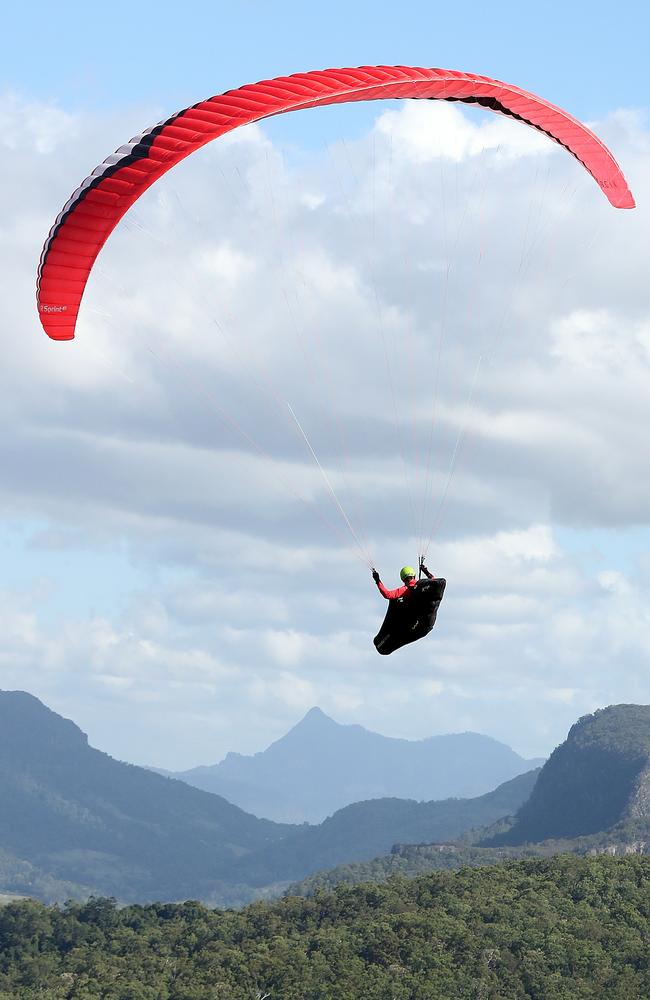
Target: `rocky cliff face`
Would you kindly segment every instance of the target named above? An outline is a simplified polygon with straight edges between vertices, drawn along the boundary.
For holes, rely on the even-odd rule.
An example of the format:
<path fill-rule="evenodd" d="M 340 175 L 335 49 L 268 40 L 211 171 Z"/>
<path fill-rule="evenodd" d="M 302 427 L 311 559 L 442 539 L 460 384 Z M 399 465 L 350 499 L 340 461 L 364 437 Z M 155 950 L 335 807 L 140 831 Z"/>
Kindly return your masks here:
<path fill-rule="evenodd" d="M 596 847 L 589 849 L 586 853 L 590 856 L 604 855 L 615 856 L 625 856 L 633 854 L 640 855 L 644 855 L 648 853 L 648 843 L 643 840 L 620 844 L 613 844 L 601 847 Z"/>
<path fill-rule="evenodd" d="M 650 819 L 650 761 L 639 773 L 636 780 L 634 793 L 630 801 L 629 813 L 631 818 L 636 819 Z"/>

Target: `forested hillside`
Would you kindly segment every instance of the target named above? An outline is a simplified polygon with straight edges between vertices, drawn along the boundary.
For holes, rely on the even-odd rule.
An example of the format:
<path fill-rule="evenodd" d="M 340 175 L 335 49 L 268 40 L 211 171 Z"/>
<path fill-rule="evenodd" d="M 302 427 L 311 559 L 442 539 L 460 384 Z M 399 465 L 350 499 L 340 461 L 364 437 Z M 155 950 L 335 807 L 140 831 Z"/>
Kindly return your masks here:
<path fill-rule="evenodd" d="M 650 819 L 650 706 L 634 705 L 614 705 L 583 717 L 571 727 L 566 741 L 556 748 L 542 769 L 531 796 L 519 809 L 512 827 L 505 832 L 482 840 L 483 846 L 514 845 L 551 839 L 584 837 L 617 827 L 628 829 L 631 834 L 647 836 Z"/>
<path fill-rule="evenodd" d="M 0 885 L 6 889 L 31 894 L 30 883 L 47 895 L 49 878 L 56 898 L 67 883 L 73 894 L 95 892 L 133 900 L 196 897 L 225 899 L 232 890 L 226 888 L 234 861 L 284 835 L 291 828 L 253 817 L 219 797 L 118 761 L 89 746 L 85 734 L 73 723 L 57 715 L 32 696 L 22 692 L 2 692 L 0 698 L 0 874 L 6 867 L 11 880 Z"/>
<path fill-rule="evenodd" d="M 471 799 L 452 799 L 430 802 L 417 802 L 398 799 L 380 799 L 357 803 L 340 810 L 318 826 L 298 828 L 280 842 L 270 843 L 233 866 L 233 875 L 256 886 L 269 884 L 279 880 L 295 880 L 307 873 L 354 861 L 363 861 L 389 852 L 395 843 L 447 840 L 455 839 L 474 828 L 495 823 L 499 818 L 512 815 L 530 795 L 540 772 L 536 770 L 512 779 L 488 794 Z"/>
<path fill-rule="evenodd" d="M 650 860 L 638 857 L 581 859 L 563 856 L 427 876 L 411 881 L 396 878 L 383 886 L 365 885 L 319 893 L 311 899 L 287 898 L 273 904 L 255 904 L 239 912 L 210 911 L 197 903 L 132 906 L 119 910 L 107 899 L 50 910 L 35 902 L 13 903 L 0 910 L 0 1000 L 90 1000 L 262 1000 L 520 1000 L 525 997 L 548 1000 L 645 1000 L 650 996 Z"/>

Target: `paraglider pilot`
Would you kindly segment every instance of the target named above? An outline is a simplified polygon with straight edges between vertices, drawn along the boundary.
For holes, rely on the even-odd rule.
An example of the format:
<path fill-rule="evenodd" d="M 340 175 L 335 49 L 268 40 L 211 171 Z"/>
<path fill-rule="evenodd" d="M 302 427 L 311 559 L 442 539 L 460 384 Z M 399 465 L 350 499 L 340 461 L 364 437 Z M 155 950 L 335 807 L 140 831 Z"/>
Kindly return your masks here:
<path fill-rule="evenodd" d="M 372 568 L 372 577 L 383 597 L 389 600 L 398 600 L 410 594 L 415 587 L 417 582 L 415 570 L 410 566 L 404 566 L 400 572 L 400 577 L 404 586 L 391 590 L 387 589 L 382 582 L 376 569 Z M 424 574 L 429 580 L 435 579 L 425 565 L 423 560 L 420 561 L 420 572 Z"/>
<path fill-rule="evenodd" d="M 389 602 L 385 617 L 379 632 L 372 641 L 380 654 L 386 655 L 429 634 L 436 622 L 437 612 L 445 591 L 446 581 L 442 578 L 435 578 L 424 564 L 423 556 L 419 563 L 420 576 L 424 575 L 427 579 L 416 580 L 415 570 L 409 566 L 404 566 L 399 574 L 404 585 L 394 590 L 388 590 L 383 584 L 376 569 L 372 568 L 372 576 L 380 592 Z"/>

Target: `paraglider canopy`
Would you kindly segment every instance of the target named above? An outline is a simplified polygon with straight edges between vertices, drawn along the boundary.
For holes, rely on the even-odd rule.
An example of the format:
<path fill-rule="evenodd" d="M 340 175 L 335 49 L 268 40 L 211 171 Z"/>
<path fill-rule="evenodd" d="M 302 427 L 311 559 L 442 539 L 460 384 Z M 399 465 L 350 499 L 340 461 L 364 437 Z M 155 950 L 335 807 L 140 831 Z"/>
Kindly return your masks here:
<path fill-rule="evenodd" d="M 378 66 L 308 72 L 249 85 L 209 99 L 185 109 L 131 139 L 95 169 L 80 185 L 59 213 L 43 248 L 38 271 L 37 304 L 43 329 L 53 340 L 73 339 L 81 300 L 95 259 L 113 229 L 135 201 L 169 169 L 200 147 L 240 126 L 291 111 L 349 102 L 386 99 L 444 100 L 476 105 L 523 122 L 552 138 L 583 164 L 615 208 L 633 208 L 634 200 L 623 175 L 611 153 L 597 136 L 565 111 L 520 88 L 476 74 L 431 68 Z"/>

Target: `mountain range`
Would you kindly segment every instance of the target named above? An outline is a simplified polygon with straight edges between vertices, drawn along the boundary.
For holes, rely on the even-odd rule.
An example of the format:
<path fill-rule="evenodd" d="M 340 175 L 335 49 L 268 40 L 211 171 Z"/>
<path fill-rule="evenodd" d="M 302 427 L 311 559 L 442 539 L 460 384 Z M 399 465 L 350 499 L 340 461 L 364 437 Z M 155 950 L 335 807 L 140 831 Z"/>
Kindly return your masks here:
<path fill-rule="evenodd" d="M 388 737 L 370 731 L 359 725 L 341 725 L 314 706 L 287 734 L 262 751 L 250 756 L 229 752 L 220 763 L 179 772 L 162 772 L 202 789 L 222 796 L 249 812 L 278 822 L 319 823 L 341 808 L 360 801 L 395 797 L 423 801 L 440 800 L 452 797 L 472 798 L 486 794 L 501 784 L 542 764 L 543 759 L 526 760 L 504 744 L 486 736 L 470 732 L 437 736 L 415 741 Z"/>
<path fill-rule="evenodd" d="M 529 795 L 537 773 L 522 775 L 491 792 L 473 799 L 423 803 L 393 799 L 374 800 L 345 808 L 319 826 L 293 826 L 256 818 L 219 796 L 117 760 L 91 747 L 78 726 L 56 714 L 25 692 L 0 692 L 0 891 L 24 893 L 48 900 L 93 894 L 114 896 L 123 901 L 196 898 L 219 905 L 233 905 L 267 893 L 278 893 L 290 881 L 343 861 L 362 860 L 390 848 L 395 841 L 456 837 L 471 828 L 492 823 L 505 814 L 514 812 Z"/>
<path fill-rule="evenodd" d="M 292 883 L 307 878 L 310 885 L 383 878 L 392 871 L 414 874 L 432 868 L 491 863 L 528 854 L 646 852 L 650 843 L 650 706 L 617 705 L 579 719 L 542 769 L 519 775 L 480 797 L 423 802 L 387 797 L 349 804 L 318 825 L 287 825 L 252 816 L 222 797 L 115 759 L 91 747 L 80 729 L 25 692 L 0 692 L 0 893 L 28 894 L 47 900 L 104 895 L 135 902 L 197 898 L 215 905 L 236 905 L 261 896 L 278 895 Z"/>

